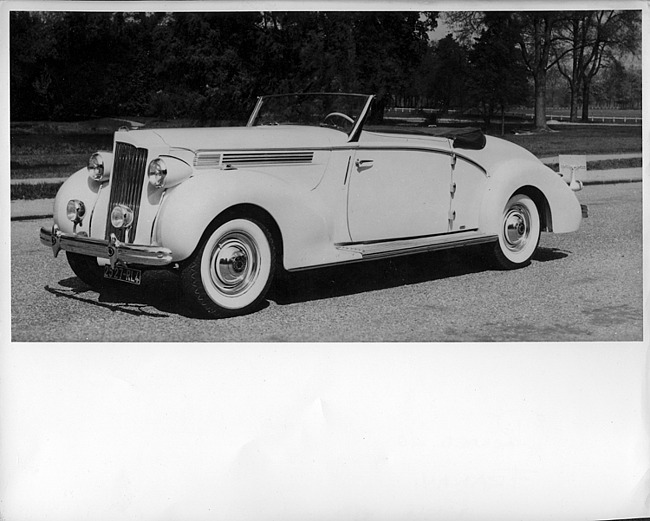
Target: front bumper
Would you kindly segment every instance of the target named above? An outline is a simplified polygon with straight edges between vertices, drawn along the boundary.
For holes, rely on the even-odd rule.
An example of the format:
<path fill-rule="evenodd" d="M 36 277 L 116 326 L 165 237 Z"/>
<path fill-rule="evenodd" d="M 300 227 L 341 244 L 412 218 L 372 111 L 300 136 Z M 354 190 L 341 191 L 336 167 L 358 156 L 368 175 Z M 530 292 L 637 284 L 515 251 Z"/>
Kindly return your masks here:
<path fill-rule="evenodd" d="M 40 228 L 40 239 L 41 243 L 52 248 L 55 258 L 61 249 L 62 250 L 89 256 L 108 259 L 112 267 L 118 264 L 132 264 L 150 266 L 165 266 L 172 262 L 171 250 L 163 247 L 121 243 L 112 233 L 110 240 L 100 240 L 82 236 L 62 233 L 56 224 L 50 229 Z"/>

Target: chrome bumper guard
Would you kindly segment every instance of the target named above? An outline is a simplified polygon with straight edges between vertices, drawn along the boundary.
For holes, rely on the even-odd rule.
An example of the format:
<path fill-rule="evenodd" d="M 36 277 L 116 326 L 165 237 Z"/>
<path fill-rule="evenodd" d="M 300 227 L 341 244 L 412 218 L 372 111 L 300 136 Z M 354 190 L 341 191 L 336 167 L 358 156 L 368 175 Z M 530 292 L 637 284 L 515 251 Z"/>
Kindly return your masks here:
<path fill-rule="evenodd" d="M 90 256 L 109 259 L 112 268 L 121 263 L 154 266 L 165 266 L 172 262 L 171 250 L 161 247 L 121 243 L 112 233 L 110 241 L 90 238 L 77 235 L 72 235 L 61 232 L 56 224 L 50 229 L 40 228 L 40 239 L 41 243 L 52 248 L 55 258 L 61 250 Z"/>

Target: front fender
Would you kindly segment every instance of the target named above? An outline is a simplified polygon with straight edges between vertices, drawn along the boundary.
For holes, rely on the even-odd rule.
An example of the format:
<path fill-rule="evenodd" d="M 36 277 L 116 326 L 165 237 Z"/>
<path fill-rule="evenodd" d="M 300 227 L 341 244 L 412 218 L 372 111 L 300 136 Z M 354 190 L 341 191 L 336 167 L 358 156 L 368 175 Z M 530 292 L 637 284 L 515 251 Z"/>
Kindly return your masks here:
<path fill-rule="evenodd" d="M 502 223 L 502 212 L 509 198 L 518 191 L 536 190 L 543 195 L 548 205 L 549 220 L 548 224 L 549 230 L 555 233 L 563 233 L 575 231 L 579 228 L 582 217 L 581 207 L 574 193 L 562 179 L 561 177 L 537 160 L 524 160 L 518 158 L 503 163 L 490 174 L 489 182 L 481 210 L 481 220 L 483 231 L 489 234 L 498 234 Z M 540 213 L 544 210 L 539 208 Z"/>
<path fill-rule="evenodd" d="M 255 171 L 226 170 L 203 172 L 166 191 L 155 227 L 155 237 L 157 244 L 171 249 L 174 263 L 186 259 L 195 251 L 205 231 L 218 216 L 228 209 L 241 204 L 254 205 L 269 214 L 278 226 L 282 238 L 285 268 L 290 269 L 314 264 L 333 250 L 326 205 L 319 203 L 311 191 L 302 187 L 295 187 L 279 178 Z"/>
<path fill-rule="evenodd" d="M 82 201 L 86 208 L 86 214 L 81 224 L 77 226 L 77 231 L 86 231 L 90 236 L 90 231 L 88 227 L 98 199 L 101 184 L 89 178 L 88 170 L 84 167 L 73 174 L 65 181 L 59 189 L 55 197 L 53 212 L 53 219 L 62 232 L 67 233 L 73 233 L 74 224 L 67 217 L 67 203 L 72 199 L 76 199 Z"/>

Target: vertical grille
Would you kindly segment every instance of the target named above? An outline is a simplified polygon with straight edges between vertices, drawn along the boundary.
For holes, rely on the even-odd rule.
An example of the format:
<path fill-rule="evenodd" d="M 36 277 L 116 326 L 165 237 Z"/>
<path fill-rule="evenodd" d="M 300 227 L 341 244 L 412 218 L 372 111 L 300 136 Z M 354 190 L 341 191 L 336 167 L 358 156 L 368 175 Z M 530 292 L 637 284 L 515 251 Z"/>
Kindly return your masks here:
<path fill-rule="evenodd" d="M 113 232 L 120 241 L 130 243 L 134 241 L 138 219 L 141 198 L 144 181 L 147 156 L 147 149 L 139 148 L 128 144 L 117 142 L 115 146 L 113 171 L 111 175 L 111 191 L 109 203 L 106 236 L 107 240 Z M 133 211 L 133 223 L 128 230 L 114 228 L 111 223 L 110 213 L 117 204 L 125 205 Z"/>

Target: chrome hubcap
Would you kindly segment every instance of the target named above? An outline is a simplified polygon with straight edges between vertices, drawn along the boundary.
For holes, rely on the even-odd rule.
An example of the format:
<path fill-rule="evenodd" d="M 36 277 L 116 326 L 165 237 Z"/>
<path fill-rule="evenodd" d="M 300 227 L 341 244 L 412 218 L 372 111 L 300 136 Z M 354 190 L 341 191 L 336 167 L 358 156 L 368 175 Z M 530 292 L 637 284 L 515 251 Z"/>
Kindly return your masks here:
<path fill-rule="evenodd" d="M 508 209 L 504 221 L 504 235 L 506 246 L 513 251 L 520 251 L 526 244 L 530 234 L 531 215 L 524 206 L 516 205 Z"/>
<path fill-rule="evenodd" d="M 259 272 L 259 266 L 257 245 L 252 237 L 242 232 L 233 232 L 222 237 L 217 244 L 212 254 L 211 271 L 211 277 L 214 284 L 221 292 L 227 295 L 234 296 L 244 293 L 254 282 Z"/>

